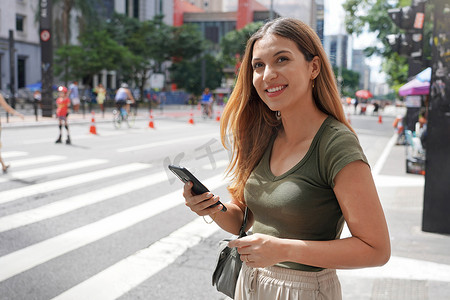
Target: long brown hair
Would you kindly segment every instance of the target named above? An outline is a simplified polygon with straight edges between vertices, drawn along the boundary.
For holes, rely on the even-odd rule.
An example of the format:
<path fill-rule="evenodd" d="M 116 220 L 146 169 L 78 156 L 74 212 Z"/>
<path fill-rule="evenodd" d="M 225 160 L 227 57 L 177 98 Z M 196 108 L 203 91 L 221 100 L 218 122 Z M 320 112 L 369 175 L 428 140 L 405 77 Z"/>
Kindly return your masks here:
<path fill-rule="evenodd" d="M 281 121 L 277 120 L 276 116 L 260 98 L 253 84 L 253 69 L 251 64 L 253 49 L 255 42 L 267 34 L 274 34 L 291 40 L 295 42 L 307 61 L 311 61 L 315 56 L 319 57 L 321 64 L 321 70 L 315 80 L 315 86 L 313 90 L 313 98 L 316 105 L 320 110 L 345 124 L 349 129 L 353 131 L 345 116 L 340 99 L 334 74 L 320 40 L 316 33 L 307 25 L 300 21 L 292 18 L 279 18 L 265 24 L 254 34 L 248 39 L 235 87 L 225 108 L 221 120 L 221 140 L 226 149 L 230 149 L 232 156 L 227 171 L 232 177 L 232 183 L 228 188 L 233 198 L 244 204 L 244 186 L 251 172 L 260 160 L 271 138 L 281 125 Z"/>

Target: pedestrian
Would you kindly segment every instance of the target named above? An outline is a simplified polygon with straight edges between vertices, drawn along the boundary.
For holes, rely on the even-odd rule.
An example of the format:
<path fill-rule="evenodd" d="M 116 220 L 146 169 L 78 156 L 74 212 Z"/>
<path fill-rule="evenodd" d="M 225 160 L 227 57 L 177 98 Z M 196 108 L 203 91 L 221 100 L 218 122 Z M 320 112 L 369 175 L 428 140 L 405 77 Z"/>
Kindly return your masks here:
<path fill-rule="evenodd" d="M 101 111 L 102 111 L 102 115 L 104 116 L 104 102 L 106 98 L 106 90 L 103 85 L 102 83 L 99 83 L 97 87 L 96 87 L 94 91 L 97 94 L 96 99 Z"/>
<path fill-rule="evenodd" d="M 78 113 L 79 111 L 80 103 L 80 99 L 78 87 L 78 83 L 79 82 L 75 81 L 73 83 L 69 85 L 69 93 L 68 95 L 71 101 L 74 113 Z"/>
<path fill-rule="evenodd" d="M 58 120 L 59 132 L 59 136 L 55 143 L 62 143 L 62 127 L 63 123 L 66 130 L 67 135 L 66 144 L 71 144 L 71 141 L 69 131 L 68 120 L 70 100 L 67 95 L 68 91 L 66 87 L 62 86 L 58 86 L 58 92 L 59 96 L 56 101 L 57 108 L 56 113 Z"/>
<path fill-rule="evenodd" d="M 209 89 L 210 88 L 205 88 L 203 94 L 202 92 L 201 100 L 201 104 L 203 107 L 204 111 L 209 118 L 212 118 L 212 107 L 214 99 L 213 95 L 212 94 Z"/>
<path fill-rule="evenodd" d="M 10 106 L 8 104 L 1 93 L 0 94 L 0 105 L 6 112 L 12 114 L 10 115 L 15 115 L 23 119 L 24 119 L 24 115 L 20 113 L 15 110 Z M 7 173 L 7 171 L 10 166 L 10 165 L 5 163 L 2 158 L 1 153 L 0 154 L 0 163 L 2 167 L 2 170 L 3 174 Z M 1 122 L 1 118 L 0 121 L 0 136 L 1 138 L 1 129 L 2 131 Z M 2 145 L 1 140 L 0 138 L 0 148 L 1 150 Z"/>
<path fill-rule="evenodd" d="M 231 148 L 231 161 L 229 167 L 231 201 L 225 204 L 227 211 L 221 213 L 222 205 L 211 208 L 220 198 L 209 193 L 193 195 L 190 182 L 185 185 L 183 194 L 187 206 L 200 216 L 209 215 L 222 229 L 238 235 L 246 205 L 250 211 L 246 230 L 252 227 L 253 234 L 229 242 L 229 247 L 237 247 L 243 265 L 238 278 L 235 299 L 342 299 L 340 284 L 335 269 L 357 268 L 384 265 L 390 257 L 390 243 L 387 225 L 368 163 L 354 131 L 346 119 L 340 99 L 334 74 L 318 35 L 303 22 L 290 18 L 278 18 L 263 25 L 248 41 L 236 84 L 221 118 L 221 139 L 226 148 Z M 345 221 L 351 233 L 351 237 L 340 239 Z"/>

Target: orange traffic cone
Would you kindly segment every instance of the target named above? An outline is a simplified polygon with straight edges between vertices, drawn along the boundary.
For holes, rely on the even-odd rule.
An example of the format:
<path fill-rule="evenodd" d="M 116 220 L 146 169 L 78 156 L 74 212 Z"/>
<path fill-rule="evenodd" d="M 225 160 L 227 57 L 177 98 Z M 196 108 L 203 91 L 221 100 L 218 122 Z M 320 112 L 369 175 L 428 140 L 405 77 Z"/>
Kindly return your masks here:
<path fill-rule="evenodd" d="M 151 109 L 150 112 L 150 117 L 149 128 L 155 129 L 153 128 L 155 128 L 154 125 L 152 113 Z"/>
<path fill-rule="evenodd" d="M 220 121 L 220 111 L 217 111 L 216 121 Z"/>
<path fill-rule="evenodd" d="M 90 132 L 92 134 L 97 134 L 95 123 L 95 113 L 94 111 L 90 112 L 92 113 L 92 117 L 91 121 Z"/>
<path fill-rule="evenodd" d="M 188 122 L 188 123 L 193 125 L 194 123 L 193 117 L 193 113 L 190 114 L 190 118 Z"/>
<path fill-rule="evenodd" d="M 382 124 L 382 117 L 380 114 L 378 118 L 378 123 L 381 124 Z"/>

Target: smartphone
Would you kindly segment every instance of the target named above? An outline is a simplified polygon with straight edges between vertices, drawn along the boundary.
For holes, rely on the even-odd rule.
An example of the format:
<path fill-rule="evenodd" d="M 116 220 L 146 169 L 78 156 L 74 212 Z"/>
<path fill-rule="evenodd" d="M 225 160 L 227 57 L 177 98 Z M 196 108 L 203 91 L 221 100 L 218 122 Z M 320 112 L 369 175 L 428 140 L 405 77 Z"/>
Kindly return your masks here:
<path fill-rule="evenodd" d="M 197 195 L 202 194 L 209 191 L 190 171 L 185 168 L 180 166 L 170 165 L 167 167 L 184 183 L 188 183 L 186 182 L 191 181 L 193 184 L 192 191 Z M 227 209 L 219 200 L 218 202 L 210 206 L 210 207 L 214 207 L 218 205 L 222 204 L 222 211 L 227 211 Z"/>

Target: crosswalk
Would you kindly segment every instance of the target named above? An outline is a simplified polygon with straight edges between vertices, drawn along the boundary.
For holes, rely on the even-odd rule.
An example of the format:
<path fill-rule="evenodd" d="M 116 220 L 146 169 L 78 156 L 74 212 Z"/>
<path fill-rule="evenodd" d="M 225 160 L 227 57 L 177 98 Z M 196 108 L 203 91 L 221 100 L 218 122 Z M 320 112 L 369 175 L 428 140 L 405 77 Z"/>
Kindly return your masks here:
<path fill-rule="evenodd" d="M 35 156 L 23 151 L 8 151 L 1 153 L 14 168 L 0 180 L 0 299 L 16 299 L 13 293 L 3 293 L 11 289 L 10 283 L 30 272 L 63 257 L 128 229 L 183 204 L 181 193 L 181 183 L 170 187 L 167 171 L 157 169 L 149 163 L 115 163 L 106 159 L 89 158 L 75 160 L 63 155 L 47 155 Z M 117 299 L 170 265 L 187 251 L 217 232 L 219 228 L 215 225 L 208 225 L 200 218 L 194 216 L 192 220 L 146 247 L 141 248 L 125 257 L 121 257 L 111 265 L 63 290 L 57 290 L 49 299 Z M 67 216 L 116 199 L 126 199 L 127 195 L 134 193 L 147 193 L 163 186 L 169 186 L 169 192 L 140 203 L 134 203 L 108 215 L 102 216 L 92 221 L 49 236 L 32 242 L 23 242 L 22 248 L 9 244 L 11 235 L 24 233 L 43 222 L 59 222 Z M 223 170 L 226 164 L 224 160 L 216 162 L 217 172 L 203 183 L 212 189 L 223 188 L 225 183 L 223 179 Z M 34 197 L 41 198 L 51 194 L 51 200 L 34 205 L 15 208 L 19 202 L 33 202 Z M 16 184 L 22 180 L 31 180 L 32 184 Z M 30 295 L 24 299 L 43 299 L 36 295 Z M 211 172 L 211 164 L 205 164 L 202 168 Z M 79 189 L 85 184 L 90 184 L 90 189 Z M 111 180 L 111 184 L 95 184 Z M 212 137 L 206 133 L 202 139 Z"/>

